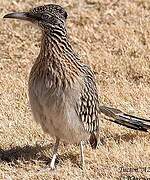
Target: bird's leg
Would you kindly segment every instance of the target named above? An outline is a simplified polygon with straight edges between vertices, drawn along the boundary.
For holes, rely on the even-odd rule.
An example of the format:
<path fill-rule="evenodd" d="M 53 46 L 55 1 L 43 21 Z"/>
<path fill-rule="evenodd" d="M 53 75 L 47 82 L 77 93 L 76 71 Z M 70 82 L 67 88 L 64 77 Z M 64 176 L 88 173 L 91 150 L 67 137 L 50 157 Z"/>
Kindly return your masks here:
<path fill-rule="evenodd" d="M 56 141 L 54 146 L 52 159 L 50 163 L 50 167 L 51 169 L 55 169 L 55 160 L 56 162 L 58 148 L 60 139 L 56 138 Z"/>
<path fill-rule="evenodd" d="M 81 162 L 81 168 L 83 169 L 85 164 L 84 159 L 83 146 L 83 141 L 81 141 L 80 144 L 80 148 Z"/>

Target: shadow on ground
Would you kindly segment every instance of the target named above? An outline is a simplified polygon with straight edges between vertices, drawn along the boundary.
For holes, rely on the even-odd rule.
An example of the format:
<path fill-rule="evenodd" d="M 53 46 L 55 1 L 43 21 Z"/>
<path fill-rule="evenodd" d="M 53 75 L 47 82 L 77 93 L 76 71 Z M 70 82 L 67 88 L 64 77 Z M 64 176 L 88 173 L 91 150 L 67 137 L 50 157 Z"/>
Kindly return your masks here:
<path fill-rule="evenodd" d="M 118 145 L 123 143 L 124 142 L 134 143 L 136 140 L 139 140 L 139 136 L 141 140 L 143 138 L 149 136 L 149 133 L 145 132 L 140 132 L 136 131 L 132 132 L 134 131 L 126 133 L 119 135 L 121 134 L 114 133 L 116 134 L 106 135 L 103 140 L 104 142 L 108 141 L 107 142 L 112 140 L 116 142 Z"/>
<path fill-rule="evenodd" d="M 17 160 L 24 160 L 26 161 L 35 160 L 48 161 L 49 158 L 44 154 L 44 150 L 45 151 L 50 149 L 51 150 L 53 146 L 52 144 L 44 146 L 37 145 L 33 146 L 27 145 L 23 147 L 20 147 L 18 146 L 10 148 L 11 149 L 3 150 L 4 149 L 0 148 L 0 160 L 8 163 L 14 162 L 12 163 L 17 163 Z"/>
<path fill-rule="evenodd" d="M 34 162 L 34 160 L 41 161 L 47 164 L 51 161 L 53 146 L 52 142 L 51 144 L 44 146 L 37 145 L 33 146 L 27 145 L 23 147 L 16 146 L 6 150 L 0 148 L 0 162 L 4 162 L 9 163 L 18 164 L 18 160 Z M 102 137 L 100 141 L 101 141 L 100 146 L 107 146 L 107 142 L 112 140 L 118 143 L 118 147 L 122 142 L 128 142 L 132 143 L 136 138 L 138 136 L 137 132 L 133 133 L 128 133 L 121 135 L 116 134 L 108 136 Z M 69 159 L 74 165 L 79 165 L 79 154 L 77 153 L 75 153 L 70 150 L 66 152 L 59 155 L 59 157 L 57 163 L 60 161 L 65 161 Z M 146 136 L 146 132 L 139 137 L 143 136 L 142 137 Z M 46 150 L 48 153 L 50 150 L 50 153 L 45 154 Z"/>
<path fill-rule="evenodd" d="M 28 162 L 26 161 L 34 162 L 34 160 L 40 161 L 44 163 L 46 165 L 48 165 L 51 160 L 53 147 L 53 144 L 49 144 L 51 145 L 42 146 L 38 145 L 33 146 L 27 145 L 23 147 L 18 147 L 20 146 L 13 147 L 9 149 L 5 150 L 1 148 L 0 149 L 0 162 L 12 163 L 11 164 L 11 165 L 15 165 L 19 164 L 19 160 L 20 161 Z M 57 158 L 56 164 L 60 161 L 62 162 L 67 160 L 69 159 L 72 163 L 77 165 L 78 167 L 79 163 L 78 162 L 79 154 L 75 153 L 73 153 L 70 151 L 59 155 L 58 160 Z M 46 153 L 48 154 L 44 153 L 50 151 L 50 154 Z"/>

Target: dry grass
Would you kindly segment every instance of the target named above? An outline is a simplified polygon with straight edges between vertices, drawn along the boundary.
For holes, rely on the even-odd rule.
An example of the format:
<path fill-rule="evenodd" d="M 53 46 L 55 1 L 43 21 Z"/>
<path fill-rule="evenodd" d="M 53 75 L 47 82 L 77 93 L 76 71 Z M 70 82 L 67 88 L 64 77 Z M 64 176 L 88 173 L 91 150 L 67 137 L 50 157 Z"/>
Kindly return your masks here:
<path fill-rule="evenodd" d="M 60 147 L 60 158 L 57 170 L 52 172 L 46 164 L 47 160 L 51 156 L 53 140 L 42 132 L 41 128 L 32 121 L 27 92 L 27 84 L 30 69 L 39 50 L 40 34 L 39 30 L 27 23 L 23 23 L 13 20 L 3 20 L 2 16 L 8 12 L 24 10 L 35 6 L 51 2 L 63 5 L 69 13 L 68 24 L 68 32 L 73 46 L 80 55 L 83 61 L 91 65 L 96 75 L 97 83 L 101 99 L 101 103 L 117 107 L 126 112 L 143 117 L 150 117 L 150 27 L 150 0 L 82 0 L 78 1 L 68 0 L 69 1 L 53 0 L 0 0 L 0 13 L 1 17 L 0 26 L 1 33 L 0 34 L 0 134 L 0 178 L 5 180 L 30 179 L 53 179 L 57 180 L 62 179 L 70 180 L 103 179 L 125 179 L 125 175 L 133 175 L 136 177 L 150 178 L 150 145 L 149 141 L 150 137 L 149 133 L 141 133 L 133 131 L 105 121 L 101 123 L 102 128 L 101 135 L 103 142 L 99 149 L 92 151 L 89 147 L 85 148 L 86 160 L 86 170 L 84 174 L 78 166 L 79 162 L 79 147 L 69 145 L 66 147 L 63 143 Z M 119 171 L 121 167 L 127 168 L 124 173 Z M 147 166 L 147 172 L 141 169 Z M 138 169 L 132 169 L 128 173 L 129 167 Z"/>

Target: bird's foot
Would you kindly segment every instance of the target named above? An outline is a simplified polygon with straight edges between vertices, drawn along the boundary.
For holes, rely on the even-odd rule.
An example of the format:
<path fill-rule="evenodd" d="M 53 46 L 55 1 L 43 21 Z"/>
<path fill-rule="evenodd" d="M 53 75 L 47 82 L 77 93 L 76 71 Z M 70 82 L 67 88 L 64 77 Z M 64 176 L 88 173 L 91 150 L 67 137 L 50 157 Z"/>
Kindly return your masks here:
<path fill-rule="evenodd" d="M 50 167 L 52 171 L 53 170 L 56 168 L 56 160 L 57 156 L 58 155 L 54 154 L 50 163 Z"/>

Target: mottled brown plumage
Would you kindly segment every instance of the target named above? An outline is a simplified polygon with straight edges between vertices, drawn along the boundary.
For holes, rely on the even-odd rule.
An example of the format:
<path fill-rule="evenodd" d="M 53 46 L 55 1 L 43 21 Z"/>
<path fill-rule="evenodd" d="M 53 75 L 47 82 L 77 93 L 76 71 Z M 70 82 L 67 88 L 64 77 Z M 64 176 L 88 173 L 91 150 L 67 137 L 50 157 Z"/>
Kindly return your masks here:
<path fill-rule="evenodd" d="M 114 121 L 131 128 L 135 127 L 140 130 L 146 130 L 143 128 L 149 128 L 148 125 L 143 127 L 143 124 L 135 122 L 127 121 L 131 126 L 127 125 L 125 114 L 117 116 L 118 111 L 115 109 L 102 106 L 99 106 L 98 95 L 94 75 L 89 66 L 82 63 L 74 51 L 69 42 L 67 35 L 66 26 L 67 12 L 59 5 L 50 4 L 45 6 L 36 7 L 28 12 L 18 13 L 12 13 L 5 16 L 5 18 L 13 18 L 27 20 L 39 26 L 42 32 L 41 51 L 32 68 L 29 79 L 29 97 L 34 118 L 42 127 L 45 132 L 56 138 L 56 142 L 54 149 L 53 157 L 50 165 L 52 169 L 55 167 L 55 161 L 60 140 L 70 143 L 80 143 L 81 151 L 81 163 L 84 164 L 83 150 L 82 141 L 89 140 L 92 148 L 96 148 L 98 142 L 99 130 L 99 124 L 98 113 L 102 112 L 106 115 L 117 119 Z M 120 117 L 122 121 L 118 121 Z"/>

